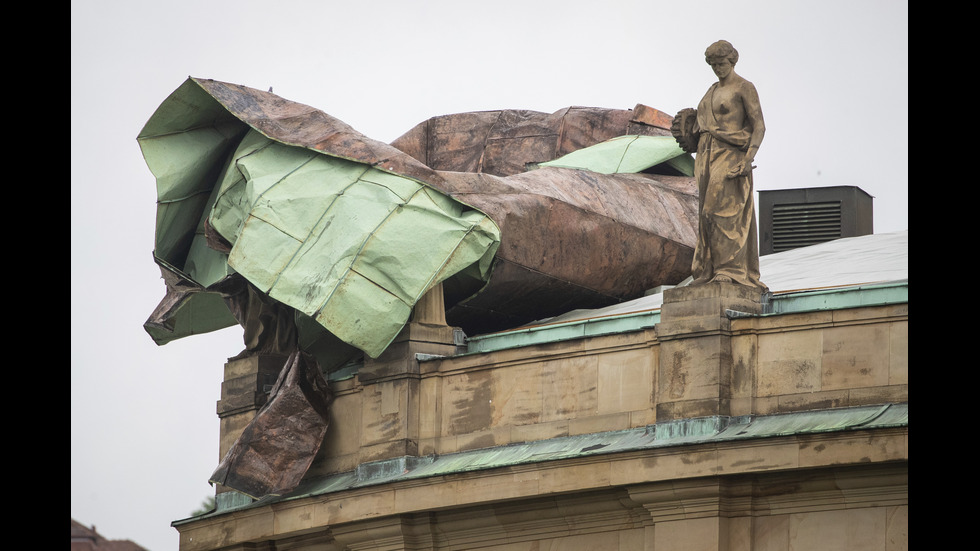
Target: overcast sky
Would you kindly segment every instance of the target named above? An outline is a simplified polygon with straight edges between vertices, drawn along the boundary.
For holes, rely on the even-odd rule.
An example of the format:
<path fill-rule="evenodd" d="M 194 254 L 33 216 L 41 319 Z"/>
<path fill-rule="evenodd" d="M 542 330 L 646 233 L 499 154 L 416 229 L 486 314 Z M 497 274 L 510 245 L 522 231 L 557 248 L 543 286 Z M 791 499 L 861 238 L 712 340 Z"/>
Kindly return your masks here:
<path fill-rule="evenodd" d="M 165 292 L 152 257 L 156 186 L 134 138 L 158 105 L 190 75 L 252 86 L 319 108 L 373 138 L 389 142 L 430 116 L 457 112 L 513 108 L 552 112 L 570 105 L 629 108 L 640 102 L 669 113 L 694 106 L 715 79 L 702 54 L 713 40 L 728 39 L 740 52 L 736 71 L 757 86 L 768 128 L 756 162 L 755 183 L 758 190 L 855 184 L 874 196 L 875 233 L 908 229 L 908 2 L 855 0 L 810 2 L 744 0 L 740 2 L 578 1 L 329 1 L 173 0 L 149 3 L 136 0 L 72 1 L 71 30 L 72 182 L 71 516 L 112 539 L 128 538 L 154 551 L 176 548 L 178 537 L 170 522 L 188 516 L 212 490 L 206 481 L 218 462 L 218 420 L 215 413 L 225 359 L 241 351 L 241 329 L 233 328 L 156 347 L 141 326 Z"/>

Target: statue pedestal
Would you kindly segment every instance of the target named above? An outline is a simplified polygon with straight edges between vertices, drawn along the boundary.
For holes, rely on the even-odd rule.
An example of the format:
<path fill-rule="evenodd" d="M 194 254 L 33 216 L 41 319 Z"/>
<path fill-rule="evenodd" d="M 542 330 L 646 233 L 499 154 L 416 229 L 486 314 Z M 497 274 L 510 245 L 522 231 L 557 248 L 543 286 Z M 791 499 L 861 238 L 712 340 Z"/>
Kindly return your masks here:
<path fill-rule="evenodd" d="M 659 359 L 657 421 L 731 414 L 731 391 L 734 368 L 728 310 L 761 315 L 764 306 L 763 295 L 760 290 L 736 284 L 715 282 L 695 286 L 670 289 L 665 292 L 657 334 L 661 347 Z"/>

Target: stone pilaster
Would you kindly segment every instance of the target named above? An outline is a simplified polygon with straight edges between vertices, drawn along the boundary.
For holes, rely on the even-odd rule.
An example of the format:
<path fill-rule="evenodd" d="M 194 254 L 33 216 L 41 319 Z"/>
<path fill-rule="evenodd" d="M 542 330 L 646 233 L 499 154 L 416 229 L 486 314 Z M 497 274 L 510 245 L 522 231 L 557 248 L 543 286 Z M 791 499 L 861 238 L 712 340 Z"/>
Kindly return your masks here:
<path fill-rule="evenodd" d="M 393 376 L 397 377 L 409 374 L 418 375 L 418 367 L 415 354 L 437 355 L 442 356 L 455 354 L 457 350 L 454 340 L 454 329 L 446 324 L 443 290 L 441 283 L 423 296 L 414 307 L 411 320 L 382 354 L 377 359 L 366 357 L 364 365 L 357 373 L 361 384 Z"/>
<path fill-rule="evenodd" d="M 378 358 L 365 357 L 364 365 L 358 371 L 357 378 L 363 389 L 363 396 L 376 398 L 362 401 L 373 406 L 362 413 L 360 462 L 374 461 L 418 454 L 419 428 L 419 396 L 421 379 L 417 354 L 444 356 L 456 354 L 457 350 L 454 340 L 455 329 L 446 325 L 443 292 L 441 283 L 428 292 L 415 306 L 412 319 L 396 338 Z"/>

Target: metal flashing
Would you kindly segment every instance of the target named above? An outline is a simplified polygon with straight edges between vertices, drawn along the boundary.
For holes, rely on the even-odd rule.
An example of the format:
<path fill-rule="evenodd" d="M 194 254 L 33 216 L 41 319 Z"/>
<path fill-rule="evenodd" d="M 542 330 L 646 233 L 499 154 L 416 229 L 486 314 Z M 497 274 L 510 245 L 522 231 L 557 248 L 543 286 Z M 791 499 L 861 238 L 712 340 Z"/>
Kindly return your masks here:
<path fill-rule="evenodd" d="M 606 316 L 586 318 L 550 324 L 546 323 L 468 338 L 468 354 L 477 353 L 597 336 L 645 330 L 660 323 L 659 301 L 657 308 Z M 899 281 L 821 289 L 801 290 L 774 294 L 770 300 L 769 312 L 761 316 L 861 307 L 908 303 L 908 279 Z M 741 314 L 733 317 L 752 317 L 760 314 Z"/>
<path fill-rule="evenodd" d="M 778 314 L 872 306 L 902 303 L 908 303 L 908 278 L 903 280 L 841 287 L 830 289 L 821 289 L 781 293 L 773 297 L 770 314 Z"/>
<path fill-rule="evenodd" d="M 554 342 L 641 330 L 654 327 L 660 320 L 660 308 L 624 314 L 590 318 L 552 324 L 537 325 L 468 338 L 467 353 L 480 353 L 503 349 L 527 346 L 549 342 Z"/>

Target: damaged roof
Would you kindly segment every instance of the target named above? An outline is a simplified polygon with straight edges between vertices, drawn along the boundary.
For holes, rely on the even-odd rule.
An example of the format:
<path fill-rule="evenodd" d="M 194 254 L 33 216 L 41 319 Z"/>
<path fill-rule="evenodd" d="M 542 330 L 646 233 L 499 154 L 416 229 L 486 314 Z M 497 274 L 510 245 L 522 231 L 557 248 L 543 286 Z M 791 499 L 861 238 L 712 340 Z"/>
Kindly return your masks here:
<path fill-rule="evenodd" d="M 138 137 L 148 165 L 157 178 L 158 202 L 155 254 L 169 292 L 144 327 L 158 343 L 229 326 L 236 322 L 212 287 L 235 273 L 271 298 L 297 310 L 312 323 L 300 323 L 301 331 L 324 331 L 376 358 L 399 332 L 419 297 L 442 281 L 449 323 L 474 334 L 503 329 L 575 308 L 604 306 L 640 296 L 648 287 L 680 281 L 688 274 L 695 238 L 697 200 L 692 179 L 686 176 L 610 173 L 582 168 L 545 167 L 525 172 L 525 168 L 629 132 L 643 134 L 642 144 L 659 143 L 656 148 L 629 146 L 630 164 L 656 166 L 686 155 L 670 139 L 656 110 L 569 108 L 550 114 L 525 111 L 503 111 L 442 116 L 427 121 L 389 145 L 366 137 L 324 112 L 245 86 L 191 78 L 163 102 Z M 304 343 L 325 340 L 301 335 Z"/>

